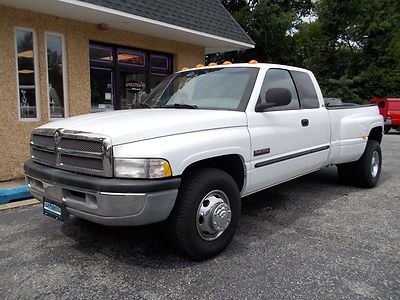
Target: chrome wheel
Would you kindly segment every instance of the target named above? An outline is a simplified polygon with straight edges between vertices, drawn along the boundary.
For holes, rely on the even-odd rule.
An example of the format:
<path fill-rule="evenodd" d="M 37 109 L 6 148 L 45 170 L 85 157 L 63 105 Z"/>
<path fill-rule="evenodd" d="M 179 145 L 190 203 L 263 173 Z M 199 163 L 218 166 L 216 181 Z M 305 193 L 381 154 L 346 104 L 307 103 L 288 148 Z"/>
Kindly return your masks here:
<path fill-rule="evenodd" d="M 198 208 L 196 218 L 196 222 L 197 230 L 201 238 L 207 241 L 211 241 L 216 239 L 223 234 L 224 231 L 228 228 L 231 221 L 231 209 L 228 197 L 223 191 L 219 190 L 213 190 L 204 197 L 201 201 Z"/>
<path fill-rule="evenodd" d="M 376 177 L 379 171 L 380 164 L 380 160 L 379 153 L 376 151 L 374 151 L 372 155 L 371 166 L 371 173 L 372 177 Z"/>

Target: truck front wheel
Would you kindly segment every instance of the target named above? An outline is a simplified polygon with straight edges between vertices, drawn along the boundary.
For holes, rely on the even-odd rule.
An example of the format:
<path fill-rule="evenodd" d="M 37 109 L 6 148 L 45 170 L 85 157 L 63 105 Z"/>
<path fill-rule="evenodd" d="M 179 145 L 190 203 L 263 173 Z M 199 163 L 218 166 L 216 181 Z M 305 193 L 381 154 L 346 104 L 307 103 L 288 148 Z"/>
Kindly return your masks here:
<path fill-rule="evenodd" d="M 377 141 L 373 140 L 369 140 L 366 146 L 366 148 L 363 154 L 359 160 L 355 162 L 339 165 L 337 165 L 339 178 L 341 182 L 348 184 L 353 184 L 361 187 L 370 188 L 375 187 L 379 180 L 381 171 L 382 159 L 382 155 L 380 145 Z"/>
<path fill-rule="evenodd" d="M 391 126 L 387 125 L 385 125 L 384 128 L 384 133 L 386 134 L 391 130 Z"/>
<path fill-rule="evenodd" d="M 204 168 L 190 172 L 184 176 L 180 190 L 179 190 L 177 202 L 170 217 L 170 228 L 173 239 L 177 248 L 185 255 L 191 259 L 198 260 L 203 260 L 215 256 L 225 249 L 230 243 L 233 238 L 239 223 L 241 208 L 241 201 L 238 187 L 232 176 L 222 170 L 213 168 Z"/>

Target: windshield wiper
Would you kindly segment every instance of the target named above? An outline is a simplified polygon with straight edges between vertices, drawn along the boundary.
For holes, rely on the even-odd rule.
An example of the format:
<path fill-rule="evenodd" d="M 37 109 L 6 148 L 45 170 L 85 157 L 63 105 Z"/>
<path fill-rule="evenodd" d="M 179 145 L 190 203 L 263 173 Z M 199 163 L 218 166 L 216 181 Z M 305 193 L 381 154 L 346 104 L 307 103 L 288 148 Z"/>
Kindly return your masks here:
<path fill-rule="evenodd" d="M 136 107 L 133 108 L 151 108 L 153 107 L 146 103 L 140 103 L 134 106 Z"/>
<path fill-rule="evenodd" d="M 177 103 L 173 103 L 175 104 L 163 105 L 158 107 L 163 108 L 173 108 L 190 109 L 197 109 L 198 107 L 197 105 L 183 104 Z"/>

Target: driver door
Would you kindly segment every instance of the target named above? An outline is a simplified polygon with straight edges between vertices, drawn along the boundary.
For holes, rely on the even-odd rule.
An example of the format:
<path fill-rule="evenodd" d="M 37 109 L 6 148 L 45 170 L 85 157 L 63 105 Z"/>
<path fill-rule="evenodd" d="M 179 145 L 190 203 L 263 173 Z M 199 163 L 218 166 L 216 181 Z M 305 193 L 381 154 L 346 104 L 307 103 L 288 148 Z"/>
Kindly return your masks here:
<path fill-rule="evenodd" d="M 258 103 L 263 103 L 268 100 L 265 96 L 268 90 L 272 88 L 283 88 L 289 90 L 291 95 L 291 100 L 288 105 L 272 107 L 263 112 L 248 112 L 248 127 L 251 139 L 251 192 L 257 191 L 301 175 L 318 168 L 319 161 L 315 164 L 306 153 L 315 146 L 314 142 L 309 130 L 310 126 L 307 110 L 301 109 L 300 103 L 297 91 L 291 75 L 288 70 L 280 69 L 269 69 L 266 74 L 264 80 L 260 93 Z"/>

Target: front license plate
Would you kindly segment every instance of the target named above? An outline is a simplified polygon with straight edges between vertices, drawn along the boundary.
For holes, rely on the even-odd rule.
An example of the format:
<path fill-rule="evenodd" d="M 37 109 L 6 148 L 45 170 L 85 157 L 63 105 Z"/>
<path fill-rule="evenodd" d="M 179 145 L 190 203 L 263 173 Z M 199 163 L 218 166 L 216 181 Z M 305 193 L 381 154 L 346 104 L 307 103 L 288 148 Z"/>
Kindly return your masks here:
<path fill-rule="evenodd" d="M 62 204 L 58 204 L 53 202 L 50 202 L 46 200 L 44 200 L 43 205 L 43 212 L 44 214 L 53 218 L 60 221 L 65 221 L 66 217 L 68 214 L 65 208 Z"/>

